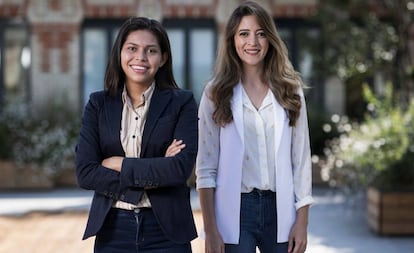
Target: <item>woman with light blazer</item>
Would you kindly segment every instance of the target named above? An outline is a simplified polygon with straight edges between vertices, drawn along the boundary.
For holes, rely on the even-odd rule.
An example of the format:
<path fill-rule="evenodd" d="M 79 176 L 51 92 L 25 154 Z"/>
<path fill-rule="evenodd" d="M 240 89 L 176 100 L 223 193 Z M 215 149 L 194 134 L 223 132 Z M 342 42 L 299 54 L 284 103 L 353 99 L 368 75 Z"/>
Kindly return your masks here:
<path fill-rule="evenodd" d="M 96 236 L 94 250 L 98 253 L 191 253 L 190 241 L 197 236 L 190 203 L 190 191 L 186 183 L 194 167 L 197 149 L 198 128 L 197 106 L 191 92 L 179 89 L 173 77 L 170 43 L 166 32 L 159 22 L 146 18 L 129 18 L 121 27 L 112 49 L 105 76 L 105 90 L 91 94 L 89 101 L 85 108 L 76 153 L 76 173 L 79 185 L 83 188 L 95 191 L 84 237 Z"/>
<path fill-rule="evenodd" d="M 257 246 L 262 253 L 287 252 L 302 253 L 306 250 L 307 238 L 308 208 L 314 202 L 311 193 L 311 162 L 307 115 L 301 79 L 289 61 L 286 48 L 278 34 L 271 16 L 258 4 L 251 2 L 244 2 L 232 13 L 226 27 L 217 60 L 213 77 L 204 90 L 199 108 L 199 146 L 196 167 L 197 182 L 204 223 L 205 253 L 255 253 Z"/>

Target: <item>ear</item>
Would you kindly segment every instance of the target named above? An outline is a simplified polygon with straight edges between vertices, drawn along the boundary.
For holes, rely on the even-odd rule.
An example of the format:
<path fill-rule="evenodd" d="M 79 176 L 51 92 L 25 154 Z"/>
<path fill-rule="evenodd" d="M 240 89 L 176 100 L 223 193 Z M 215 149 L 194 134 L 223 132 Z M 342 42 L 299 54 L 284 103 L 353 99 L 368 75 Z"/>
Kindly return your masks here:
<path fill-rule="evenodd" d="M 160 68 L 165 64 L 168 59 L 168 57 L 167 53 L 163 53 L 162 56 L 161 65 L 160 63 Z"/>

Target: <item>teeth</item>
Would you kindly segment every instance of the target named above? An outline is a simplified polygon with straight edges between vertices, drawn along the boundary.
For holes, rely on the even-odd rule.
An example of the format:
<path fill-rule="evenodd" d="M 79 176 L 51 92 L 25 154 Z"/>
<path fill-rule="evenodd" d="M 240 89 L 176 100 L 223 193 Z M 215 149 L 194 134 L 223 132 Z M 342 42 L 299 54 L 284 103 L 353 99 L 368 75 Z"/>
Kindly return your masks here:
<path fill-rule="evenodd" d="M 146 70 L 146 67 L 140 66 L 131 66 L 132 69 L 137 70 Z"/>

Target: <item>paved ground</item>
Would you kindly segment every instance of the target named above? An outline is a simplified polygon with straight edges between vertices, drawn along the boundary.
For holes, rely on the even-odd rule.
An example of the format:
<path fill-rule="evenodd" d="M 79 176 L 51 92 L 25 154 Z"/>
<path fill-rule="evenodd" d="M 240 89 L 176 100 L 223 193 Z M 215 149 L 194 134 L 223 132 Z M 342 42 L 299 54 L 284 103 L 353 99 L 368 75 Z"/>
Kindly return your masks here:
<path fill-rule="evenodd" d="M 86 191 L 70 189 L 72 190 L 57 190 L 49 192 L 28 193 L 18 192 L 0 193 L 0 253 L 53 253 L 57 252 L 72 253 L 83 253 L 92 252 L 93 238 L 82 242 L 81 237 L 86 223 L 87 213 L 92 193 Z M 365 217 L 365 210 L 363 197 L 347 198 L 335 191 L 324 188 L 315 188 L 314 195 L 317 202 L 311 209 L 310 216 L 308 253 L 355 253 L 359 252 L 380 253 L 408 253 L 414 252 L 414 237 L 383 237 L 373 234 L 368 227 Z M 194 190 L 192 197 L 192 202 L 197 228 L 201 230 L 202 224 L 197 195 Z M 194 253 L 203 253 L 203 240 L 198 238 L 192 242 Z"/>

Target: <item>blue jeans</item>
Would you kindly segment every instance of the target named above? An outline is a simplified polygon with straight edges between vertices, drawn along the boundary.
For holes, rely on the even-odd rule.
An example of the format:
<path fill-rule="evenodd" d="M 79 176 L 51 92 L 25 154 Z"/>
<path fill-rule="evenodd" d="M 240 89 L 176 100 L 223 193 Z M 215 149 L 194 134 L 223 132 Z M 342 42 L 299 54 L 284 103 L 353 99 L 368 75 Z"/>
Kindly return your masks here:
<path fill-rule="evenodd" d="M 241 193 L 240 234 L 239 244 L 225 244 L 225 253 L 256 253 L 256 247 L 258 247 L 261 253 L 288 253 L 288 242 L 284 243 L 276 243 L 277 241 L 276 194 L 271 191 L 262 191 L 256 189 L 249 193 Z"/>
<path fill-rule="evenodd" d="M 114 208 L 112 208 L 106 218 L 104 225 L 96 236 L 94 250 L 95 253 L 190 253 L 192 252 L 190 243 L 182 244 L 178 244 L 171 241 L 166 237 L 156 219 L 154 214 L 150 208 L 142 209 L 138 209 L 134 211 L 130 211 Z"/>

